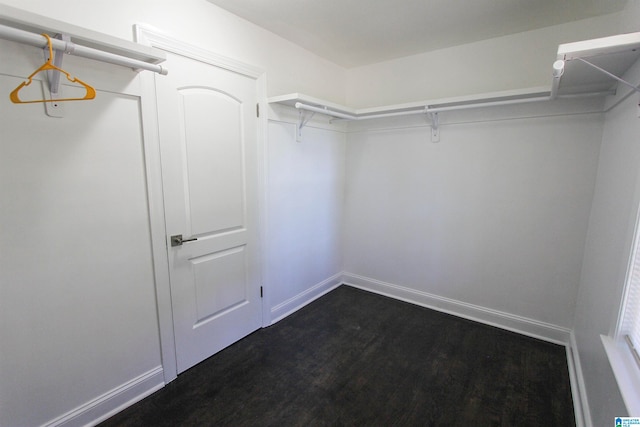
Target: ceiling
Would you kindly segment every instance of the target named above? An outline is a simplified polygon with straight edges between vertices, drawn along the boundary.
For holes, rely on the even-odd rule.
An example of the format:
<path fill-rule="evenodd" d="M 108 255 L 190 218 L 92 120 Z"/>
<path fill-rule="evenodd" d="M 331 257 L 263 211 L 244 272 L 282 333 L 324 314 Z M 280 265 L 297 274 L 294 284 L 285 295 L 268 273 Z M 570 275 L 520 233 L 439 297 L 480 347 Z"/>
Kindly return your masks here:
<path fill-rule="evenodd" d="M 343 67 L 350 68 L 429 51 L 554 25 L 620 11 L 624 6 L 627 0 L 207 0 L 212 3 L 291 41 Z"/>

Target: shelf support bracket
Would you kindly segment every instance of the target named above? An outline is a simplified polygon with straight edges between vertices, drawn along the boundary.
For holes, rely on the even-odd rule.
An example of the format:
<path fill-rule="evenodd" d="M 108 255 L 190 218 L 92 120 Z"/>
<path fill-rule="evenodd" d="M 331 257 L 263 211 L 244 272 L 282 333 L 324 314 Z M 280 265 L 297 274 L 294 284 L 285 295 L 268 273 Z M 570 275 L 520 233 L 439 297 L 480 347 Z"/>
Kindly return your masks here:
<path fill-rule="evenodd" d="M 640 88 L 632 84 L 602 68 L 582 58 L 578 57 L 579 58 L 574 58 L 582 62 L 603 73 L 623 84 L 627 86 L 640 93 Z"/>
<path fill-rule="evenodd" d="M 297 124 L 296 141 L 301 143 L 302 139 L 302 130 L 313 117 L 316 113 L 315 112 L 311 112 L 309 113 L 303 110 L 299 110 L 299 119 Z"/>
<path fill-rule="evenodd" d="M 47 70 L 46 73 L 48 84 L 48 93 L 47 95 L 53 102 L 45 102 L 45 111 L 48 116 L 53 117 L 60 118 L 64 117 L 64 110 L 63 103 L 55 102 L 55 100 L 61 98 L 60 93 L 60 72 L 56 70 Z M 56 67 L 61 68 L 63 59 L 65 53 L 69 54 L 73 52 L 74 46 L 69 35 L 65 34 L 57 34 L 54 38 L 63 41 L 65 44 L 65 49 L 61 50 L 53 49 L 54 54 L 53 63 Z M 47 45 L 44 49 L 45 62 L 49 60 L 49 50 Z"/>
<path fill-rule="evenodd" d="M 438 113 L 436 112 L 426 112 L 429 117 L 431 121 L 431 140 L 434 144 L 440 141 L 439 118 Z"/>

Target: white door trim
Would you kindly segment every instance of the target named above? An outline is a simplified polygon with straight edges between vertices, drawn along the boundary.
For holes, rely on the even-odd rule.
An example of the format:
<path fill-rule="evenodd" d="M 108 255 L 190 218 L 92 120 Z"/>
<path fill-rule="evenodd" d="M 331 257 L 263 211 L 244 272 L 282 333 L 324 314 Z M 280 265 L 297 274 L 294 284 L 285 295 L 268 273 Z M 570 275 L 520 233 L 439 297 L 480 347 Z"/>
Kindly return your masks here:
<path fill-rule="evenodd" d="M 163 78 L 150 73 L 144 73 L 140 76 L 141 86 L 141 111 L 145 144 L 144 148 L 145 152 L 152 243 L 161 352 L 165 384 L 173 381 L 177 376 L 176 354 L 169 272 L 169 256 L 166 235 L 163 192 L 160 157 L 160 146 L 158 130 L 155 78 Z M 260 113 L 257 136 L 259 167 L 258 173 L 259 237 L 258 247 L 260 263 L 259 272 L 262 284 L 264 288 L 266 250 L 265 246 L 266 204 L 266 188 L 265 149 L 267 124 L 266 117 L 266 73 L 262 69 L 225 57 L 171 37 L 152 27 L 142 24 L 136 24 L 135 31 L 137 42 L 196 60 L 255 79 L 257 87 L 257 98 L 260 105 Z M 271 321 L 266 289 L 262 302 L 263 326 L 269 325 Z"/>

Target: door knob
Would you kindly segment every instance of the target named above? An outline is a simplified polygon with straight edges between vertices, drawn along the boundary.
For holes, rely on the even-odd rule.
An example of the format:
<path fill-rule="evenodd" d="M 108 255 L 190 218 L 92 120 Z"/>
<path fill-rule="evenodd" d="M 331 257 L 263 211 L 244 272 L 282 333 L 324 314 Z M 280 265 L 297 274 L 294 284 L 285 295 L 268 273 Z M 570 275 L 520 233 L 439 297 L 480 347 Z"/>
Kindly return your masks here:
<path fill-rule="evenodd" d="M 198 239 L 196 238 L 183 239 L 182 234 L 177 234 L 179 235 L 173 235 L 170 237 L 171 245 L 172 247 L 179 246 L 186 242 L 195 241 Z"/>

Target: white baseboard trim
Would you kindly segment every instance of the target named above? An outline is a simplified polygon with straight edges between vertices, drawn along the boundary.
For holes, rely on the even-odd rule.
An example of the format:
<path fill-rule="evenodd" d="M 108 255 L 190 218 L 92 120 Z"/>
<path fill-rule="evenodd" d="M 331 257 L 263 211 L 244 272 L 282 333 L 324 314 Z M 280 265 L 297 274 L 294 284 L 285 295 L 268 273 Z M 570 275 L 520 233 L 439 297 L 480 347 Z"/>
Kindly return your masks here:
<path fill-rule="evenodd" d="M 567 359 L 573 399 L 574 408 L 576 423 L 576 427 L 593 427 L 588 401 L 585 382 L 579 356 L 578 348 L 574 332 L 570 332 L 570 342 L 567 346 Z"/>
<path fill-rule="evenodd" d="M 376 293 L 464 318 L 522 334 L 528 336 L 557 344 L 566 345 L 570 343 L 570 336 L 571 330 L 567 328 L 479 306 L 396 285 L 349 273 L 344 273 L 342 283 L 358 288 Z"/>
<path fill-rule="evenodd" d="M 57 427 L 94 426 L 148 396 L 161 388 L 165 385 L 162 366 L 159 366 L 80 406 L 42 425 L 42 427 Z"/>
<path fill-rule="evenodd" d="M 336 288 L 342 284 L 343 273 L 338 273 L 287 300 L 275 306 L 271 310 L 271 323 L 272 325 L 276 323 L 298 310 L 315 300 Z"/>

